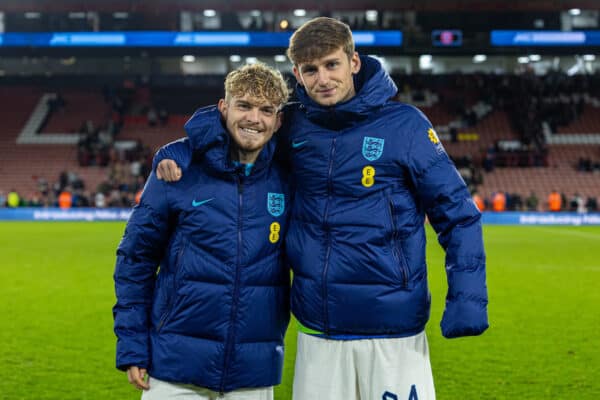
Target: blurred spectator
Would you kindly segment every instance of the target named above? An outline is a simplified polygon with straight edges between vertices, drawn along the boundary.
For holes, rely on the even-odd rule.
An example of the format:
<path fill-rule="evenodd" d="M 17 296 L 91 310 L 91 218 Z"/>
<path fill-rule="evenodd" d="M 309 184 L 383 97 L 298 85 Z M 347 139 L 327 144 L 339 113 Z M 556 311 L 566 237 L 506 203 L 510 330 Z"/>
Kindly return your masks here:
<path fill-rule="evenodd" d="M 561 210 L 563 210 L 563 211 L 567 208 L 568 202 L 566 194 L 563 192 L 562 191 L 560 195 L 561 197 Z"/>
<path fill-rule="evenodd" d="M 150 107 L 147 112 L 147 121 L 149 126 L 151 127 L 155 127 L 157 124 L 158 119 L 158 115 L 154 107 Z"/>
<path fill-rule="evenodd" d="M 43 178 L 38 178 L 37 183 L 38 190 L 42 197 L 45 196 L 47 196 L 49 191 L 49 186 L 48 182 L 45 178 L 41 177 Z"/>
<path fill-rule="evenodd" d="M 58 204 L 61 209 L 70 209 L 72 206 L 73 202 L 73 198 L 70 187 L 66 186 L 63 191 L 59 194 L 58 199 Z"/>
<path fill-rule="evenodd" d="M 583 198 L 578 194 L 580 193 L 575 193 L 570 202 L 569 206 L 569 211 L 578 212 L 578 213 L 582 213 L 586 212 L 585 204 Z"/>
<path fill-rule="evenodd" d="M 164 126 L 168 123 L 169 115 L 167 110 L 163 107 L 159 108 L 158 117 L 162 126 Z"/>
<path fill-rule="evenodd" d="M 458 131 L 456 127 L 454 126 L 452 126 L 449 131 L 450 137 L 452 143 L 457 143 L 458 141 Z"/>
<path fill-rule="evenodd" d="M 136 201 L 136 193 L 131 192 L 127 192 L 123 198 L 122 196 L 122 207 L 133 207 L 137 204 Z"/>
<path fill-rule="evenodd" d="M 16 208 L 20 206 L 20 197 L 18 193 L 14 189 L 8 193 L 7 200 L 7 206 L 11 208 Z"/>
<path fill-rule="evenodd" d="M 5 206 L 6 204 L 6 197 L 3 191 L 0 191 L 0 208 Z"/>
<path fill-rule="evenodd" d="M 494 147 L 489 147 L 486 152 L 485 157 L 483 163 L 483 167 L 486 172 L 491 172 L 494 170 L 496 155 L 496 151 Z"/>
<path fill-rule="evenodd" d="M 140 189 L 136 192 L 135 197 L 135 203 L 136 205 L 140 203 L 141 197 L 143 190 L 144 189 Z"/>
<path fill-rule="evenodd" d="M 526 200 L 526 207 L 527 211 L 538 211 L 538 205 L 539 201 L 535 193 L 535 192 L 532 191 Z"/>
<path fill-rule="evenodd" d="M 583 172 L 591 172 L 592 170 L 592 161 L 588 158 L 579 158 L 577 166 L 577 170 Z"/>
<path fill-rule="evenodd" d="M 113 188 L 108 197 L 108 206 L 111 207 L 122 207 L 123 205 L 122 195 L 120 191 L 116 188 Z"/>
<path fill-rule="evenodd" d="M 72 201 L 73 207 L 89 207 L 90 205 L 90 196 L 88 192 L 81 192 L 81 190 L 75 190 L 73 193 L 73 197 Z"/>
<path fill-rule="evenodd" d="M 130 173 L 132 177 L 137 177 L 141 175 L 142 165 L 142 160 L 138 159 L 133 161 L 132 161 L 130 165 Z"/>
<path fill-rule="evenodd" d="M 52 97 L 47 100 L 47 104 L 49 109 L 49 112 L 52 113 L 56 111 L 64 108 L 66 104 L 66 102 L 64 98 L 61 93 L 57 93 L 55 97 Z"/>
<path fill-rule="evenodd" d="M 43 207 L 56 207 L 57 199 L 54 191 L 49 191 L 47 194 L 42 196 L 41 201 Z"/>
<path fill-rule="evenodd" d="M 471 157 L 467 155 L 467 156 L 458 157 L 453 159 L 459 173 L 471 191 L 474 192 L 477 186 L 483 183 L 483 178 L 479 168 L 476 168 Z"/>
<path fill-rule="evenodd" d="M 516 193 L 512 193 L 514 194 L 507 195 L 507 206 L 506 208 L 510 211 L 521 211 L 523 207 L 523 203 L 520 194 Z"/>
<path fill-rule="evenodd" d="M 114 124 L 109 123 L 101 128 L 95 128 L 92 121 L 86 120 L 82 125 L 79 131 L 80 137 L 78 144 L 78 161 L 81 166 L 97 165 L 104 166 L 108 163 L 108 152 L 112 145 L 114 139 L 115 129 Z"/>
<path fill-rule="evenodd" d="M 62 171 L 59 176 L 58 185 L 58 190 L 61 191 L 68 185 L 69 181 L 69 177 L 67 171 Z"/>
<path fill-rule="evenodd" d="M 598 211 L 597 199 L 595 197 L 591 196 L 587 198 L 587 200 L 585 206 L 588 212 L 594 212 Z"/>
<path fill-rule="evenodd" d="M 112 131 L 111 133 L 111 128 L 107 126 L 106 126 L 101 129 L 100 130 L 98 134 L 98 141 L 99 147 L 104 149 L 105 148 L 112 146 L 114 141 L 114 135 Z"/>
<path fill-rule="evenodd" d="M 578 171 L 585 172 L 595 172 L 600 171 L 600 162 L 595 162 L 591 160 L 593 159 L 587 158 L 579 158 L 576 168 Z"/>
<path fill-rule="evenodd" d="M 506 197 L 504 193 L 500 191 L 499 191 L 492 195 L 492 207 L 493 211 L 498 212 L 502 212 L 506 210 Z"/>
<path fill-rule="evenodd" d="M 557 212 L 561 211 L 562 207 L 562 198 L 560 194 L 559 194 L 557 190 L 553 190 L 548 196 L 548 209 L 553 212 Z"/>
<path fill-rule="evenodd" d="M 94 203 L 95 207 L 100 208 L 105 208 L 106 206 L 106 200 L 105 196 L 101 191 L 97 192 L 94 198 Z"/>
<path fill-rule="evenodd" d="M 472 196 L 474 202 L 479 210 L 480 211 L 484 211 L 485 209 L 485 205 L 483 197 L 478 193 L 476 192 L 474 192 Z"/>
<path fill-rule="evenodd" d="M 33 194 L 27 203 L 27 206 L 30 207 L 42 207 L 43 205 L 41 198 L 41 194 L 38 192 L 34 192 Z"/>

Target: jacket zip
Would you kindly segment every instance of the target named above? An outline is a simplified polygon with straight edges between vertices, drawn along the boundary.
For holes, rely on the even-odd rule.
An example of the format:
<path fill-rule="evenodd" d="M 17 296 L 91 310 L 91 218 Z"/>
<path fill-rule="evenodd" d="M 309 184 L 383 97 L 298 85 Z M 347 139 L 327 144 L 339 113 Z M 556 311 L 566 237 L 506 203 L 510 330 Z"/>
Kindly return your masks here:
<path fill-rule="evenodd" d="M 167 303 L 167 307 L 156 328 L 157 334 L 161 330 L 169 315 L 173 306 L 174 298 L 176 297 L 177 283 L 176 281 L 177 277 L 177 272 L 179 271 L 180 265 L 184 250 L 185 250 L 186 244 L 185 239 L 182 243 L 182 245 L 177 254 L 177 257 L 174 265 L 175 269 L 173 273 L 173 285 L 175 293 L 172 293 Z"/>
<path fill-rule="evenodd" d="M 335 153 L 335 148 L 337 137 L 334 137 L 330 153 L 330 159 L 328 173 L 328 188 L 327 201 L 325 207 L 324 218 L 323 222 L 325 226 L 326 236 L 326 250 L 325 261 L 322 276 L 323 307 L 325 328 L 325 334 L 329 336 L 328 309 L 327 275 L 329 264 L 329 259 L 331 251 L 331 234 L 328 222 L 328 217 L 329 207 L 333 192 L 332 174 L 333 170 L 333 164 Z"/>
<path fill-rule="evenodd" d="M 398 253 L 402 250 L 400 250 L 397 243 L 398 239 L 396 227 L 394 218 L 393 205 L 392 201 L 388 198 L 388 204 L 392 229 L 392 254 L 399 266 L 402 276 L 402 283 L 404 288 L 408 287 L 408 275 L 402 259 L 403 259 L 403 255 Z"/>
<path fill-rule="evenodd" d="M 233 291 L 233 299 L 230 317 L 229 328 L 225 350 L 223 371 L 221 379 L 220 390 L 221 395 L 224 394 L 225 382 L 229 365 L 229 360 L 232 351 L 235 332 L 235 318 L 236 318 L 239 293 L 239 283 L 241 266 L 242 250 L 242 223 L 243 189 L 243 183 L 237 175 L 236 178 L 238 189 L 238 233 L 237 237 L 238 241 L 237 246 L 237 259 L 236 268 Z"/>

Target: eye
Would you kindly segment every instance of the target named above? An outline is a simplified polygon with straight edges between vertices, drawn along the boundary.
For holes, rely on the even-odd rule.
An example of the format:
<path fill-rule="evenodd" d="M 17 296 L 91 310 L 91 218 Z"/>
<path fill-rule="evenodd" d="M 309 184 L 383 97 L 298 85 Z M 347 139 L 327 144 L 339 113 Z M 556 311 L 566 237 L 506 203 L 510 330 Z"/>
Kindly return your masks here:
<path fill-rule="evenodd" d="M 312 67 L 306 67 L 302 70 L 302 74 L 305 75 L 309 76 L 314 75 L 315 71 L 316 73 L 316 68 Z"/>
<path fill-rule="evenodd" d="M 339 61 L 332 61 L 327 63 L 327 67 L 330 69 L 332 69 L 338 66 L 339 65 Z"/>
<path fill-rule="evenodd" d="M 270 116 L 274 114 L 275 110 L 271 108 L 264 108 L 260 110 L 265 114 L 265 115 Z"/>

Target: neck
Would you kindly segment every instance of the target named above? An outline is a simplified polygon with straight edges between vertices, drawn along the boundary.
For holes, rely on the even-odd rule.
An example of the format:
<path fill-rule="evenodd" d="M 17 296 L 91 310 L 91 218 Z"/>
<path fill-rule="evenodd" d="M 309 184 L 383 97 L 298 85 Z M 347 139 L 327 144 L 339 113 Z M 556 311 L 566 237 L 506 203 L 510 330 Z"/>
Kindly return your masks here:
<path fill-rule="evenodd" d="M 354 87 L 353 86 L 344 100 L 341 100 L 344 102 L 349 100 L 356 96 L 356 92 Z"/>
<path fill-rule="evenodd" d="M 236 148 L 231 150 L 231 158 L 233 161 L 237 161 L 242 164 L 253 164 L 259 156 L 260 150 L 252 151 L 246 151 Z"/>

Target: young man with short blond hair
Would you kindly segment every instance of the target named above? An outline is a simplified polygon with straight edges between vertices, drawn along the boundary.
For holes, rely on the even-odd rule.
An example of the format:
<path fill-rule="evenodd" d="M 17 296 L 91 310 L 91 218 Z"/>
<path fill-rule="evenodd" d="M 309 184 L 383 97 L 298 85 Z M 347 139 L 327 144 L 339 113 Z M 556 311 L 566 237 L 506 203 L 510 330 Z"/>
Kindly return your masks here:
<path fill-rule="evenodd" d="M 134 209 L 117 252 L 117 262 L 114 276 L 117 300 L 114 310 L 118 368 L 127 372 L 130 383 L 143 391 L 143 400 L 183 399 L 198 400 L 273 400 L 273 386 L 280 383 L 283 364 L 283 341 L 289 318 L 289 270 L 282 260 L 282 238 L 286 230 L 289 198 L 288 177 L 272 160 L 275 145 L 271 138 L 280 125 L 280 108 L 288 99 L 288 89 L 280 73 L 262 64 L 243 67 L 230 73 L 225 81 L 225 96 L 217 105 L 199 109 L 184 127 L 190 137 L 178 143 L 195 156 L 179 182 L 171 184 L 158 180 L 154 173 L 150 175 L 138 206 Z"/>

